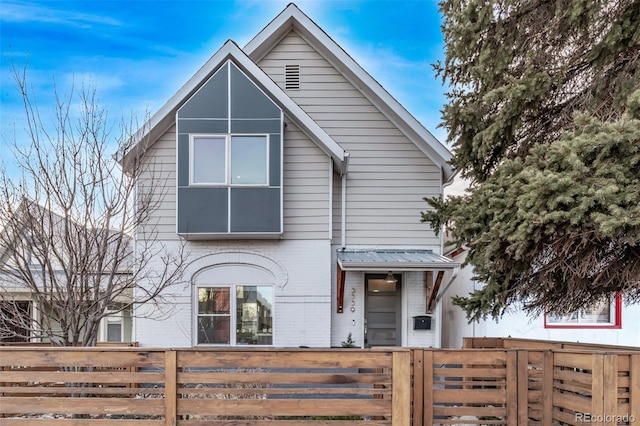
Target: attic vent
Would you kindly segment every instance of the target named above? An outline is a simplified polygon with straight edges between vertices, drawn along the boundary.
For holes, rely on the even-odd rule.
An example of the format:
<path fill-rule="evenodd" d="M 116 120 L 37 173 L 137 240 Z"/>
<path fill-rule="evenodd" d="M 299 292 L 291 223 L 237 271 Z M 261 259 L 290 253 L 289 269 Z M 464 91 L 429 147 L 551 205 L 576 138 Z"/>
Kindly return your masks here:
<path fill-rule="evenodd" d="M 290 90 L 300 90 L 300 64 L 286 64 L 285 67 L 285 89 Z"/>

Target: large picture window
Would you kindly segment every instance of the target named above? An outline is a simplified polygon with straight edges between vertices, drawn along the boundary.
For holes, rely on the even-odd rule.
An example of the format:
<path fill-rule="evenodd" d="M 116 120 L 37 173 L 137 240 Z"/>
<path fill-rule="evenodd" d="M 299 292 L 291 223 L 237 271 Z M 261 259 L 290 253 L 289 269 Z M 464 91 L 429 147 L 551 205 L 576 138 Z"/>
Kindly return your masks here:
<path fill-rule="evenodd" d="M 190 184 L 195 185 L 240 185 L 263 186 L 268 184 L 268 135 L 192 135 L 190 141 Z"/>
<path fill-rule="evenodd" d="M 233 286 L 197 287 L 197 345 L 273 345 L 273 319 L 272 315 L 273 303 L 273 287 L 269 285 L 231 285 Z"/>
<path fill-rule="evenodd" d="M 619 295 L 610 300 L 608 300 L 590 309 L 581 309 L 570 313 L 566 315 L 557 316 L 545 314 L 545 328 L 621 328 L 621 299 Z"/>

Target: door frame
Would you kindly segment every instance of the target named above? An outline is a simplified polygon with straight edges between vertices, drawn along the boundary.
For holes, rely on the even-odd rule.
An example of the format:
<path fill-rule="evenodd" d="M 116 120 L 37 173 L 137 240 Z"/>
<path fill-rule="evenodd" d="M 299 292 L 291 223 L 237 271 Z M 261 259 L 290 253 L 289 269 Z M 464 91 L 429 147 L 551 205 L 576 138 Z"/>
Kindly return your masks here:
<path fill-rule="evenodd" d="M 396 311 L 396 342 L 395 346 L 399 347 L 403 345 L 404 339 L 403 315 L 404 295 L 402 280 L 403 276 L 402 273 L 394 273 L 393 276 L 397 280 L 396 287 L 395 305 Z M 364 273 L 364 302 L 363 325 L 363 337 L 364 347 L 368 348 L 368 320 L 367 316 L 368 312 L 368 299 L 369 293 L 368 288 L 370 279 L 383 279 L 388 275 L 385 273 Z"/>

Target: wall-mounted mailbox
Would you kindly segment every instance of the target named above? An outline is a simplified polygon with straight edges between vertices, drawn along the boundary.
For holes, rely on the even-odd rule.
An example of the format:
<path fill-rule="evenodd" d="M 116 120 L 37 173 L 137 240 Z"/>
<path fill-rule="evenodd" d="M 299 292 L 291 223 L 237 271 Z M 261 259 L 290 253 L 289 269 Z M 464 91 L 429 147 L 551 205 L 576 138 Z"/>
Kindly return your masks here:
<path fill-rule="evenodd" d="M 432 317 L 427 315 L 422 315 L 424 316 L 417 316 L 413 317 L 414 319 L 414 330 L 430 330 L 431 328 L 431 321 Z"/>

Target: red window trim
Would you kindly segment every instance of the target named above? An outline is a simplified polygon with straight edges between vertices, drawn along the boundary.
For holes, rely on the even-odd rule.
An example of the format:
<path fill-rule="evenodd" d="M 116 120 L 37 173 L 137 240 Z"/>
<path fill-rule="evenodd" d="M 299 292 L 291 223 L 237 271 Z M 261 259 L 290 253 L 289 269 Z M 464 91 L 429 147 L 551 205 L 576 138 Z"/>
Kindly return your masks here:
<path fill-rule="evenodd" d="M 615 311 L 614 324 L 607 324 L 599 325 L 595 323 L 587 324 L 583 325 L 573 324 L 559 324 L 553 323 L 551 324 L 547 323 L 547 314 L 545 311 L 544 318 L 544 328 L 547 329 L 622 329 L 622 307 L 621 294 L 619 293 L 615 295 L 614 304 Z"/>

